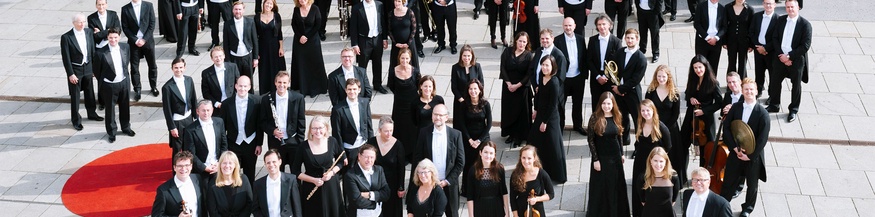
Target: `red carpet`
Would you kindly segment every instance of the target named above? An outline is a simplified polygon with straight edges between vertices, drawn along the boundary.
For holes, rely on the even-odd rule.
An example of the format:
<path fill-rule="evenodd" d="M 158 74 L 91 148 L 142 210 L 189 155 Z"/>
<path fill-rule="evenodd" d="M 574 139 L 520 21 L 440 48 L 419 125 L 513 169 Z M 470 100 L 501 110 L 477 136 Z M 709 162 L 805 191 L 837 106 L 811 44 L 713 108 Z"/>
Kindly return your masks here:
<path fill-rule="evenodd" d="M 172 177 L 171 171 L 172 165 L 170 157 L 171 151 L 167 143 L 141 145 L 119 150 L 97 159 L 87 164 L 74 173 L 65 184 L 61 196 L 64 204 L 71 212 L 83 216 L 145 216 L 150 214 L 157 187 L 164 182 Z"/>

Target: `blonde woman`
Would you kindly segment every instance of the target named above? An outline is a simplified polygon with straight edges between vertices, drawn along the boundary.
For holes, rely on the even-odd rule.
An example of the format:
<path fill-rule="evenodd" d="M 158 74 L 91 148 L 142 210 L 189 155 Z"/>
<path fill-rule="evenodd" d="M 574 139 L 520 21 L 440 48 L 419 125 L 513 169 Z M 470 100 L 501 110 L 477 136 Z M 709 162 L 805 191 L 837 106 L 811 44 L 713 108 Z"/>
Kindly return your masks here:
<path fill-rule="evenodd" d="M 445 208 L 447 204 L 447 198 L 443 191 L 438 185 L 437 169 L 432 161 L 428 159 L 423 159 L 414 169 L 412 178 L 406 201 L 407 207 L 407 217 L 416 217 L 443 216 Z"/>
<path fill-rule="evenodd" d="M 225 151 L 220 155 L 219 162 L 220 168 L 214 177 L 208 182 L 207 189 L 207 210 L 210 216 L 250 216 L 252 212 L 253 195 L 251 185 L 247 177 L 241 173 L 239 161 L 236 155 L 230 151 Z"/>
<path fill-rule="evenodd" d="M 676 216 L 673 208 L 674 204 L 677 199 L 680 188 L 679 182 L 677 176 L 674 176 L 675 172 L 672 168 L 667 152 L 661 147 L 655 147 L 649 154 L 647 161 L 647 167 L 644 179 L 644 185 L 642 188 L 641 194 L 643 209 L 640 216 L 649 217 L 657 217 Z"/>
<path fill-rule="evenodd" d="M 642 199 L 640 196 L 644 182 L 644 177 L 647 163 L 646 159 L 651 150 L 660 147 L 666 150 L 671 150 L 672 145 L 669 130 L 660 120 L 660 116 L 656 112 L 655 104 L 650 99 L 646 99 L 640 103 L 640 113 L 638 119 L 638 124 L 636 128 L 636 134 L 635 152 L 632 176 L 632 206 L 633 216 L 640 216 L 643 205 L 641 205 Z"/>
<path fill-rule="evenodd" d="M 301 144 L 298 149 L 297 154 L 292 165 L 292 174 L 296 175 L 301 182 L 299 186 L 302 200 L 303 216 L 314 216 L 333 217 L 346 216 L 340 184 L 340 179 L 338 175 L 341 169 L 346 163 L 345 157 L 335 165 L 331 165 L 341 154 L 343 150 L 336 138 L 330 137 L 331 131 L 328 120 L 322 116 L 316 116 L 311 121 L 307 133 L 308 140 Z M 311 198 L 307 199 L 310 192 L 317 187 L 318 188 Z M 303 164 L 305 172 L 300 171 Z"/>

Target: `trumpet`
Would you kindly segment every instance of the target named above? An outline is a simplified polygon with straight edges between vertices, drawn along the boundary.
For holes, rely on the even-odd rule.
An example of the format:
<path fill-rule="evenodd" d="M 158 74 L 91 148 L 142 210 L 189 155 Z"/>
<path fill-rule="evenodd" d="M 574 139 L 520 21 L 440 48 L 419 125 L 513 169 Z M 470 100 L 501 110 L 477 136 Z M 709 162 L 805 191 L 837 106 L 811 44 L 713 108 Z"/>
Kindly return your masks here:
<path fill-rule="evenodd" d="M 618 74 L 618 67 L 616 62 L 612 60 L 605 62 L 605 66 L 604 75 L 612 82 L 616 85 L 620 85 L 620 78 Z"/>

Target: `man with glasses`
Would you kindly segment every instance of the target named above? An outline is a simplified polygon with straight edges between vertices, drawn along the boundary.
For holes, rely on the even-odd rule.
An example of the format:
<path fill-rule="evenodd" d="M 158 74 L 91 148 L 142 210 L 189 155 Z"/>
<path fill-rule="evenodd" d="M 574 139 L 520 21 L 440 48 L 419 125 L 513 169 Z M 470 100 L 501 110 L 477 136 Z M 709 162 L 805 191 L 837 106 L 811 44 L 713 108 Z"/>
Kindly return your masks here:
<path fill-rule="evenodd" d="M 730 217 L 732 213 L 729 202 L 715 193 L 711 192 L 709 188 L 710 184 L 710 172 L 706 169 L 701 167 L 692 171 L 692 185 L 693 189 L 688 189 L 683 192 L 683 216 L 688 217 Z"/>
<path fill-rule="evenodd" d="M 372 95 L 373 89 L 368 79 L 365 68 L 353 65 L 356 56 L 354 49 L 346 47 L 341 52 L 341 67 L 335 70 L 328 75 L 329 82 L 328 83 L 328 90 L 329 96 L 332 106 L 335 106 L 343 101 L 346 97 L 345 91 L 346 87 L 346 80 L 353 78 L 358 79 L 361 83 L 361 91 L 358 97 L 370 99 Z"/>
<path fill-rule="evenodd" d="M 152 208 L 151 216 L 205 216 L 203 195 L 199 181 L 199 175 L 190 173 L 193 166 L 192 162 L 193 156 L 189 151 L 180 151 L 173 156 L 173 169 L 175 173 L 174 177 L 164 183 L 157 188 L 157 193 Z"/>
<path fill-rule="evenodd" d="M 446 122 L 449 114 L 447 107 L 443 104 L 439 104 L 435 106 L 432 114 L 433 126 L 426 127 L 421 129 L 414 154 L 412 162 L 419 162 L 425 159 L 429 159 L 434 162 L 437 171 L 438 185 L 440 185 L 447 197 L 448 202 L 445 211 L 445 215 L 449 217 L 459 217 L 459 177 L 463 169 L 464 161 L 464 157 L 461 132 L 446 126 Z M 411 172 L 411 181 L 414 175 Z"/>

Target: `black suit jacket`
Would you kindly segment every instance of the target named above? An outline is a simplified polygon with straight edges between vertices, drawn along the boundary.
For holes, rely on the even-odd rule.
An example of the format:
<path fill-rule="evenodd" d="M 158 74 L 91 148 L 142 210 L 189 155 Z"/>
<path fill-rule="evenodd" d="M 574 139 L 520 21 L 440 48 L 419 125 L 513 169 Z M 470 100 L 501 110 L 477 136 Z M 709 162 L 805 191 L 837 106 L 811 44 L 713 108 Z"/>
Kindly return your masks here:
<path fill-rule="evenodd" d="M 588 67 L 590 71 L 589 75 L 590 77 L 590 88 L 594 90 L 601 90 L 603 91 L 609 89 L 611 83 L 606 83 L 602 85 L 598 83 L 596 77 L 603 74 L 601 69 L 601 65 L 604 61 L 611 60 L 615 52 L 621 48 L 621 40 L 612 34 L 608 36 L 608 40 L 606 52 L 603 61 L 601 58 L 599 35 L 597 34 L 590 37 L 588 42 L 587 55 Z"/>
<path fill-rule="evenodd" d="M 697 40 L 704 40 L 708 35 L 707 31 L 709 27 L 709 14 L 708 5 L 710 1 L 706 0 L 700 2 L 697 7 L 696 12 L 699 16 L 695 16 L 694 26 L 696 31 Z M 718 32 L 717 32 L 716 36 L 723 40 L 726 31 L 727 25 L 725 13 L 725 7 L 718 2 L 716 26 Z M 722 40 L 718 40 L 718 42 L 715 46 L 720 46 Z"/>
<path fill-rule="evenodd" d="M 246 48 L 252 56 L 252 59 L 259 59 L 259 54 L 258 37 L 256 34 L 255 24 L 253 19 L 249 17 L 243 17 L 243 27 L 242 40 Z M 224 22 L 223 41 L 223 46 L 225 50 L 225 55 L 229 57 L 231 56 L 230 52 L 233 50 L 236 54 L 240 39 L 236 27 L 236 23 L 234 19 Z"/>
<path fill-rule="evenodd" d="M 215 102 L 222 102 L 222 91 L 217 75 L 215 65 L 212 65 L 202 71 L 202 81 L 201 86 L 203 98 L 213 101 L 215 106 Z M 235 97 L 235 86 L 236 80 L 240 77 L 240 73 L 235 63 L 225 62 L 223 64 L 225 68 L 223 80 L 224 80 L 225 94 L 229 99 Z M 220 113 L 214 113 L 214 117 L 220 115 Z"/>
<path fill-rule="evenodd" d="M 616 62 L 619 76 L 622 78 L 622 84 L 613 84 L 618 86 L 618 91 L 623 94 L 628 94 L 622 98 L 633 96 L 641 100 L 641 87 L 640 83 L 644 76 L 647 67 L 647 63 L 645 55 L 640 50 L 636 50 L 629 59 L 628 64 L 626 61 L 626 55 L 625 48 L 621 48 L 614 53 L 613 60 Z"/>
<path fill-rule="evenodd" d="M 138 25 L 133 6 L 129 3 L 122 7 L 122 30 L 127 38 L 129 44 L 135 44 L 137 40 L 137 32 L 142 30 L 145 43 L 143 47 L 154 46 L 154 36 L 153 38 L 156 20 L 152 3 L 145 1 L 140 1 L 141 3 L 139 25 Z M 200 0 L 203 1 L 207 0 Z"/>
<path fill-rule="evenodd" d="M 577 49 L 577 55 L 578 69 L 581 74 L 577 76 L 582 76 L 585 80 L 589 75 L 587 63 L 587 54 L 585 40 L 583 36 L 575 33 L 575 38 L 576 44 L 574 45 Z M 570 62 L 568 52 L 568 46 L 566 42 L 566 35 L 563 33 L 554 38 L 554 43 L 555 47 L 561 51 L 565 57 L 565 62 L 567 63 L 566 70 L 568 70 L 567 68 L 570 67 Z M 564 0 L 559 2 L 565 2 Z"/>
<path fill-rule="evenodd" d="M 93 36 L 95 43 L 99 43 L 103 40 L 107 40 L 108 33 L 107 29 L 114 28 L 121 30 L 121 22 L 118 15 L 115 11 L 110 10 L 106 10 L 106 21 L 105 28 L 99 18 L 99 12 L 95 12 L 91 14 L 87 17 L 88 23 L 88 28 L 93 30 L 95 27 L 101 31 L 93 34 L 95 35 Z M 134 34 L 136 35 L 136 31 Z"/>
<path fill-rule="evenodd" d="M 377 203 L 384 202 L 390 198 L 394 192 L 391 192 L 387 183 L 384 171 L 382 167 L 378 165 L 374 165 L 371 169 L 375 172 L 370 175 L 370 182 L 368 182 L 363 171 L 360 166 L 354 165 L 344 177 L 343 180 L 343 187 L 347 204 L 348 202 L 347 213 L 350 217 L 356 217 L 356 209 L 375 209 L 377 204 Z M 371 192 L 370 196 L 374 198 L 373 201 L 360 195 L 364 192 Z"/>
<path fill-rule="evenodd" d="M 120 55 L 122 61 L 121 66 L 123 72 L 116 72 L 113 59 L 111 55 L 111 47 L 112 46 L 108 45 L 96 51 L 95 59 L 96 57 L 100 61 L 95 61 L 95 69 L 100 76 L 97 80 L 101 82 L 105 79 L 112 81 L 117 77 L 115 76 L 123 75 L 130 85 L 131 79 L 128 66 L 130 61 L 130 50 L 128 44 L 124 44 L 118 43 Z"/>
<path fill-rule="evenodd" d="M 93 75 L 93 67 L 81 67 L 73 68 L 74 65 L 79 66 L 85 60 L 90 64 L 96 55 L 95 52 L 96 52 L 93 34 L 93 29 L 83 28 L 84 33 L 85 31 L 86 45 L 85 49 L 80 47 L 77 40 L 73 28 L 61 36 L 61 42 L 60 44 L 62 57 L 62 61 L 67 77 L 74 74 L 80 78 L 87 75 Z"/>
<path fill-rule="evenodd" d="M 296 176 L 292 174 L 281 172 L 280 175 L 280 216 L 303 216 L 302 213 L 301 201 Z M 257 217 L 270 216 L 267 197 L 267 180 L 270 176 L 265 176 L 255 181 L 254 188 L 254 203 L 253 215 Z"/>
<path fill-rule="evenodd" d="M 240 174 L 242 182 L 242 185 L 233 189 L 235 195 L 232 202 L 229 202 L 225 191 L 221 188 L 215 185 L 216 181 L 216 176 L 212 176 L 205 186 L 206 191 L 207 209 L 208 213 L 212 216 L 232 217 L 236 216 L 243 217 L 250 217 L 255 206 L 253 199 L 252 186 L 249 182 L 249 180 L 245 174 Z"/>
<path fill-rule="evenodd" d="M 183 137 L 183 147 L 197 157 L 192 158 L 193 168 L 192 172 L 203 173 L 206 167 L 204 163 L 210 159 L 207 159 L 208 154 L 207 139 L 201 126 L 201 122 L 199 119 L 186 127 L 182 137 Z M 228 144 L 226 138 L 226 134 L 224 130 L 224 121 L 220 118 L 216 117 L 212 117 L 212 122 L 215 137 L 210 139 L 215 139 L 215 149 L 216 162 L 224 151 L 227 151 Z"/>
<path fill-rule="evenodd" d="M 753 132 L 756 144 L 754 152 L 748 156 L 752 166 L 757 166 L 761 167 L 759 179 L 763 181 L 767 180 L 763 156 L 764 156 L 763 150 L 768 140 L 770 129 L 770 121 L 768 113 L 764 107 L 757 103 L 754 107 L 747 123 Z M 743 114 L 743 99 L 734 104 L 725 118 L 724 117 L 725 123 L 723 127 L 723 132 L 731 132 L 731 123 L 735 120 L 742 120 Z M 732 150 L 739 146 L 734 136 L 729 133 L 723 133 L 723 141 L 731 151 Z M 730 155 L 734 155 L 734 152 L 730 151 Z"/>
<path fill-rule="evenodd" d="M 450 186 L 456 186 L 460 183 L 458 178 L 463 170 L 463 165 L 465 164 L 463 144 L 461 132 L 448 126 L 444 126 L 447 134 L 446 176 L 446 180 L 450 183 Z M 426 158 L 434 161 L 433 157 L 432 146 L 433 132 L 435 128 L 433 125 L 427 127 L 421 128 L 413 156 L 413 161 L 409 161 L 415 165 Z M 410 181 L 416 173 L 411 173 Z"/>
<path fill-rule="evenodd" d="M 351 46 L 358 46 L 365 43 L 368 38 L 368 34 L 370 30 L 366 13 L 362 1 L 352 7 L 349 24 L 350 32 L 349 36 L 350 38 Z M 383 3 L 377 0 L 372 0 L 376 7 L 377 29 L 378 34 L 376 37 L 380 40 L 386 40 L 386 35 L 383 29 L 386 25 Z"/>
<path fill-rule="evenodd" d="M 732 212 L 730 204 L 727 200 L 713 192 L 709 190 L 708 199 L 707 197 L 702 217 L 732 217 Z M 686 211 L 688 208 L 689 202 L 694 191 L 694 189 L 688 189 L 683 192 L 683 201 L 681 213 L 686 217 Z"/>
<path fill-rule="evenodd" d="M 812 36 L 812 28 L 810 22 L 801 16 L 797 16 L 795 31 L 794 32 L 791 43 L 792 51 L 788 53 L 790 60 L 794 62 L 793 67 L 798 67 L 797 61 L 801 61 L 804 63 L 803 74 L 801 80 L 806 83 L 808 82 L 808 58 L 807 54 L 811 46 Z M 768 50 L 769 53 L 775 55 L 774 58 L 778 64 L 783 64 L 778 61 L 777 55 L 783 53 L 781 46 L 783 39 L 784 28 L 786 27 L 788 15 L 784 15 L 778 18 L 774 31 L 770 32 L 772 34 L 765 37 L 772 38 L 769 47 L 772 48 Z"/>
<path fill-rule="evenodd" d="M 772 38 L 768 37 L 769 33 L 773 32 L 775 28 L 774 28 L 777 23 L 778 17 L 777 12 L 772 14 L 770 23 L 766 30 L 766 35 L 765 39 L 767 44 L 763 44 L 759 42 L 759 36 L 761 32 L 762 22 L 764 18 L 764 11 L 754 13 L 750 26 L 749 35 L 749 39 L 751 43 L 751 48 L 755 49 L 757 45 L 763 46 L 767 50 L 771 49 L 767 46 L 771 43 Z"/>
<path fill-rule="evenodd" d="M 351 112 L 349 104 L 344 100 L 333 107 L 330 118 L 333 133 L 333 137 L 338 138 L 342 143 L 353 144 L 358 136 L 360 136 L 366 140 L 374 135 L 371 118 L 370 103 L 369 99 L 365 98 L 359 98 L 358 101 L 360 128 L 356 130 L 354 119 Z"/>
<path fill-rule="evenodd" d="M 238 122 L 236 100 L 236 95 L 230 95 L 223 103 L 223 107 L 221 116 L 225 124 L 224 128 L 227 133 L 228 145 L 236 145 L 235 142 L 238 136 Z M 260 141 L 259 137 L 263 135 L 258 130 L 258 123 L 260 116 L 260 112 L 262 112 L 261 103 L 261 99 L 257 96 L 253 94 L 248 94 L 247 99 L 247 106 L 244 123 L 244 136 L 249 136 L 256 132 L 256 139 L 252 141 Z M 259 142 L 255 142 L 251 145 L 259 146 L 263 144 Z"/>
<path fill-rule="evenodd" d="M 186 113 L 186 106 L 191 114 L 189 118 L 193 120 L 196 115 L 196 103 L 197 99 L 193 79 L 185 74 L 184 79 L 185 93 L 181 93 L 175 81 L 172 77 L 166 82 L 162 88 L 162 106 L 168 131 L 180 128 L 186 126 L 176 126 L 173 119 L 173 114 L 177 114 L 181 115 Z M 183 101 L 183 94 L 185 94 L 185 99 L 188 101 Z"/>
<path fill-rule="evenodd" d="M 286 133 L 289 138 L 285 141 L 286 144 L 297 145 L 302 143 L 305 139 L 306 122 L 305 111 L 305 103 L 303 95 L 294 91 L 289 90 L 287 93 L 288 97 L 287 126 Z M 275 102 L 276 96 L 276 92 L 271 92 L 262 96 L 261 103 L 261 109 L 262 107 L 260 122 L 262 131 L 268 134 L 268 138 L 267 140 L 269 145 L 279 145 L 280 141 L 273 137 L 274 130 L 277 129 L 271 108 L 276 106 Z"/>
<path fill-rule="evenodd" d="M 342 66 L 331 72 L 328 76 L 328 92 L 330 100 L 333 106 L 335 106 L 339 103 L 343 102 L 346 97 L 345 91 L 346 85 L 346 81 Z M 366 98 L 370 99 L 373 94 L 373 89 L 369 80 L 366 73 L 366 69 L 358 66 L 353 66 L 353 71 L 354 77 L 360 81 L 361 85 L 361 91 L 359 95 L 360 98 Z"/>
<path fill-rule="evenodd" d="M 170 178 L 169 180 L 158 186 L 156 195 L 151 212 L 151 216 L 156 217 L 176 217 L 182 212 L 181 205 L 183 199 L 180 192 L 175 183 L 174 178 Z M 201 178 L 198 174 L 192 173 L 189 177 L 189 181 L 193 184 L 197 198 L 198 216 L 205 216 L 206 214 L 205 199 L 200 182 Z M 187 201 L 189 204 L 191 201 Z"/>
<path fill-rule="evenodd" d="M 558 68 L 557 73 L 553 77 L 559 79 L 560 85 L 564 84 L 566 74 L 568 66 L 565 55 L 554 45 L 550 55 L 554 57 L 556 60 Z M 544 53 L 542 49 L 535 52 L 533 57 L 533 61 L 531 61 L 529 69 L 530 73 L 536 75 L 537 80 L 531 83 L 533 87 L 537 87 L 543 84 L 543 75 L 538 69 L 542 57 L 540 56 Z"/>

